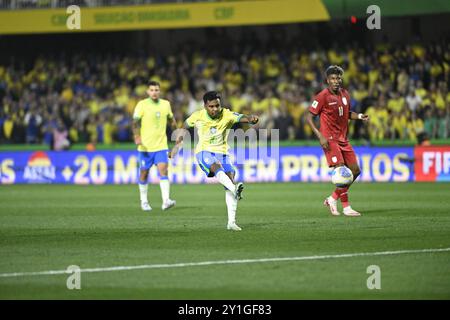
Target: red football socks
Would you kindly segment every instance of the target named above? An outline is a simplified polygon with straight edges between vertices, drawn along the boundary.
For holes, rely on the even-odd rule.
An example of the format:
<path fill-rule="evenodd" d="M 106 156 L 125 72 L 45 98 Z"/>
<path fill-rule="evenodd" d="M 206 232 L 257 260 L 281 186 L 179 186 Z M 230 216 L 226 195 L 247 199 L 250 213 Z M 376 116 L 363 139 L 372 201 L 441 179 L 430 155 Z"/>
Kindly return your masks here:
<path fill-rule="evenodd" d="M 334 192 L 332 194 L 332 198 L 336 200 L 338 200 L 340 197 L 342 205 L 344 208 L 349 206 L 348 195 L 349 186 L 345 188 L 336 188 Z"/>

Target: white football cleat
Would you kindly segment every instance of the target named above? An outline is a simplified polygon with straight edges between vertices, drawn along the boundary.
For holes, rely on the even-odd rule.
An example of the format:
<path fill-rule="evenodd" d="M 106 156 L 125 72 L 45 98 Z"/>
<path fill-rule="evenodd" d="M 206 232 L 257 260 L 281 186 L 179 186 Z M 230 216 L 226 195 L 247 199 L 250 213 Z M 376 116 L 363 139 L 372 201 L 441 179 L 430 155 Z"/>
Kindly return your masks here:
<path fill-rule="evenodd" d="M 353 217 L 360 216 L 362 215 L 358 212 L 354 210 L 349 206 L 343 209 L 343 212 L 345 216 L 351 216 Z"/>
<path fill-rule="evenodd" d="M 241 200 L 242 198 L 242 192 L 244 188 L 244 186 L 242 182 L 240 182 L 236 184 L 235 189 L 234 196 L 235 194 L 235 199 L 237 200 Z"/>
<path fill-rule="evenodd" d="M 169 199 L 164 203 L 163 203 L 162 207 L 162 211 L 163 209 L 164 211 L 169 209 L 175 206 L 176 205 L 176 201 L 174 200 Z"/>
<path fill-rule="evenodd" d="M 324 206 L 326 206 L 328 207 L 330 211 L 333 216 L 339 216 L 340 214 L 340 213 L 337 208 L 337 200 L 334 199 L 330 196 L 324 200 Z"/>
<path fill-rule="evenodd" d="M 151 211 L 152 209 L 148 202 L 141 202 L 141 209 L 144 211 Z"/>
<path fill-rule="evenodd" d="M 241 228 L 234 222 L 232 223 L 228 223 L 227 226 L 227 230 L 240 231 L 243 229 Z"/>

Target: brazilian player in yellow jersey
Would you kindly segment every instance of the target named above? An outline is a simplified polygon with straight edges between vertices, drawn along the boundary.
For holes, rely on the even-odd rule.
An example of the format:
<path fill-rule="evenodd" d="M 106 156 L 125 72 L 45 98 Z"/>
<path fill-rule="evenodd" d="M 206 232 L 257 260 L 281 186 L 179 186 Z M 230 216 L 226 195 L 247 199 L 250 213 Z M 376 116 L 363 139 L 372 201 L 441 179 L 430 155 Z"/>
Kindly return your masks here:
<path fill-rule="evenodd" d="M 228 214 L 228 219 L 227 230 L 240 231 L 241 229 L 236 223 L 236 218 L 237 202 L 242 198 L 243 182 L 235 183 L 234 179 L 235 175 L 235 170 L 229 159 L 227 141 L 229 130 L 235 123 L 245 123 L 256 124 L 259 120 L 257 116 L 251 115 L 245 115 L 232 112 L 228 109 L 222 108 L 220 94 L 215 91 L 209 91 L 203 97 L 204 109 L 194 112 L 185 122 L 185 129 L 194 127 L 197 129 L 199 140 L 195 150 L 196 158 L 201 169 L 210 177 L 215 176 L 220 183 L 226 188 L 226 202 Z M 173 158 L 181 147 L 184 137 L 184 133 L 178 136 L 176 144 L 170 154 Z"/>
<path fill-rule="evenodd" d="M 158 82 L 150 81 L 147 92 L 149 98 L 139 101 L 135 108 L 133 116 L 133 131 L 135 144 L 137 145 L 140 172 L 139 183 L 141 206 L 142 210 L 149 211 L 152 209 L 148 201 L 148 176 L 150 168 L 155 164 L 158 170 L 160 181 L 160 186 L 162 198 L 162 209 L 166 210 L 176 205 L 176 202 L 170 198 L 170 184 L 168 178 L 168 146 L 166 132 L 167 121 L 170 120 L 172 128 L 176 129 L 176 122 L 173 115 L 169 101 L 160 98 L 160 86 Z"/>

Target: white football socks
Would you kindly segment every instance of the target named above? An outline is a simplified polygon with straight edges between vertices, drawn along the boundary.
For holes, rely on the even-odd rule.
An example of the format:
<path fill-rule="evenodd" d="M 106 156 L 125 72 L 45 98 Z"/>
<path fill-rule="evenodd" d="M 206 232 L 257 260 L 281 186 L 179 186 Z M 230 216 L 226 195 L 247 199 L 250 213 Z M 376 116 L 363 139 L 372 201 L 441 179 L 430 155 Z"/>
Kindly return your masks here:
<path fill-rule="evenodd" d="M 168 199 L 169 201 L 170 189 L 170 184 L 168 179 L 164 179 L 160 180 L 160 186 L 162 199 L 163 203 L 166 203 Z"/>
<path fill-rule="evenodd" d="M 224 171 L 220 171 L 216 173 L 216 177 L 221 184 L 230 191 L 231 191 L 234 196 L 235 189 L 235 186 L 231 179 L 226 174 Z"/>
<path fill-rule="evenodd" d="M 234 193 L 228 190 L 226 190 L 225 193 L 226 197 L 225 198 L 227 207 L 228 217 L 228 224 L 235 223 L 237 207 L 237 201 L 234 196 Z"/>
<path fill-rule="evenodd" d="M 147 194 L 148 192 L 148 184 L 141 184 L 139 183 L 140 197 L 141 202 L 148 202 Z"/>

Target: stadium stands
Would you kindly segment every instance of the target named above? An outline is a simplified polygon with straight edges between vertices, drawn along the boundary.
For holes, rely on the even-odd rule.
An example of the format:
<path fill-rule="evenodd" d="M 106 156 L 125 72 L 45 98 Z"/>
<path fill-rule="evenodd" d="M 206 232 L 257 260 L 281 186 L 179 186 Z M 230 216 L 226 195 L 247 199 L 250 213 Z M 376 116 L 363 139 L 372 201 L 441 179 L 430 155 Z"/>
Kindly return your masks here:
<path fill-rule="evenodd" d="M 161 57 L 127 57 L 92 55 L 75 55 L 68 61 L 43 57 L 36 59 L 30 69 L 19 68 L 11 65 L 1 65 L 0 70 L 0 82 L 2 141 L 8 143 L 50 143 L 51 133 L 60 119 L 68 129 L 72 142 L 95 142 L 106 143 L 131 141 L 130 132 L 131 113 L 137 101 L 145 96 L 146 83 L 149 78 L 160 81 L 165 97 L 172 101 L 175 114 L 180 121 L 201 106 L 200 94 L 204 91 L 216 88 L 222 91 L 226 104 L 231 106 L 233 110 L 260 114 L 262 127 L 280 129 L 280 139 L 312 139 L 311 133 L 305 124 L 304 117 L 312 95 L 321 89 L 323 82 L 322 70 L 327 63 L 343 64 L 346 70 L 345 79 L 353 98 L 352 105 L 355 110 L 368 113 L 372 119 L 368 128 L 351 126 L 351 135 L 373 141 L 384 139 L 407 139 L 414 140 L 417 134 L 425 130 L 431 138 L 449 138 L 449 120 L 448 65 L 444 58 L 444 47 L 437 45 L 429 47 L 415 45 L 404 48 L 386 48 L 382 46 L 372 52 L 363 50 L 294 52 L 289 56 L 274 52 L 256 53 L 227 58 L 199 52 Z"/>
<path fill-rule="evenodd" d="M 334 26 L 335 32 L 316 30 L 315 34 L 326 34 L 337 41 L 328 44 L 314 43 L 314 39 L 289 38 L 275 27 L 264 41 L 253 36 L 252 29 L 240 29 L 241 40 L 227 39 L 227 34 L 212 28 L 199 43 L 183 42 L 164 51 L 155 51 L 150 45 L 137 49 L 134 40 L 122 42 L 126 34 L 111 33 L 108 41 L 85 42 L 76 42 L 78 46 L 70 47 L 69 38 L 32 37 L 30 42 L 21 40 L 19 47 L 12 42 L 4 48 L 0 68 L 0 142 L 5 143 L 51 143 L 55 129 L 65 127 L 72 143 L 94 142 L 98 143 L 131 142 L 131 114 L 138 100 L 146 97 L 146 83 L 151 79 L 159 81 L 164 97 L 170 100 L 176 117 L 180 122 L 201 106 L 201 95 L 205 90 L 216 89 L 222 92 L 225 105 L 231 106 L 232 110 L 259 114 L 261 119 L 259 126 L 265 128 L 278 128 L 282 140 L 314 139 L 304 119 L 312 96 L 324 86 L 323 71 L 327 64 L 341 64 L 345 70 L 344 81 L 351 94 L 353 109 L 358 112 L 367 112 L 371 117 L 370 125 L 364 127 L 358 122 L 351 122 L 350 137 L 374 142 L 386 139 L 416 141 L 416 135 L 425 132 L 429 139 L 450 138 L 449 47 L 447 41 L 390 45 L 385 42 L 367 42 L 363 45 L 350 42 L 340 48 L 338 35 L 347 36 Z M 40 56 L 33 55 L 32 47 L 41 44 Z M 302 30 L 305 36 L 310 38 L 310 29 Z"/>

